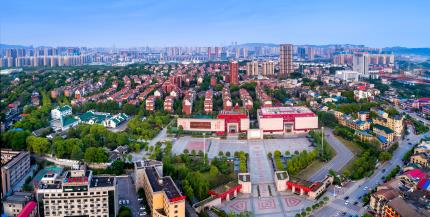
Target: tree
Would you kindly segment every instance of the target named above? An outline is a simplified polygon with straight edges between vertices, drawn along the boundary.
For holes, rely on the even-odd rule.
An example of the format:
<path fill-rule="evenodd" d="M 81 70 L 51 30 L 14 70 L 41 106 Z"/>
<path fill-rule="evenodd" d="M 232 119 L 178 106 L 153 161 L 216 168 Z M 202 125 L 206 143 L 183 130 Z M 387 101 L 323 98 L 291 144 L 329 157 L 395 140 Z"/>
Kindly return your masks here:
<path fill-rule="evenodd" d="M 2 134 L 1 138 L 1 142 L 4 146 L 5 147 L 11 148 L 14 150 L 22 150 L 26 149 L 26 140 L 27 138 L 30 134 L 30 132 L 25 130 L 10 130 Z"/>
<path fill-rule="evenodd" d="M 124 162 L 120 160 L 115 160 L 117 161 L 114 161 L 108 169 L 109 172 L 116 175 L 120 175 L 124 173 L 125 164 Z"/>
<path fill-rule="evenodd" d="M 131 209 L 125 206 L 121 206 L 118 213 L 118 217 L 132 217 L 132 213 Z"/>
<path fill-rule="evenodd" d="M 71 158 L 71 159 L 76 160 L 82 160 L 83 156 L 83 153 L 80 147 L 76 145 L 72 147 Z"/>
<path fill-rule="evenodd" d="M 380 160 L 378 161 L 384 162 L 390 160 L 392 158 L 392 154 L 388 152 L 384 151 L 380 153 L 378 159 Z"/>
<path fill-rule="evenodd" d="M 193 200 L 194 196 L 194 192 L 193 189 L 188 181 L 188 180 L 185 179 L 182 183 L 183 191 L 184 189 L 184 194 L 191 200 Z"/>
<path fill-rule="evenodd" d="M 33 152 L 39 155 L 47 154 L 50 149 L 50 143 L 48 139 L 46 138 L 42 138 L 33 136 L 29 136 L 26 140 L 28 150 Z"/>
<path fill-rule="evenodd" d="M 106 151 L 103 148 L 99 147 L 91 147 L 87 149 L 86 149 L 84 157 L 87 162 L 91 162 L 98 163 L 107 162 L 108 158 Z"/>
<path fill-rule="evenodd" d="M 128 115 L 136 115 L 138 111 L 138 107 L 134 105 L 126 103 L 122 108 L 122 112 Z"/>
<path fill-rule="evenodd" d="M 216 177 L 219 173 L 219 171 L 217 167 L 212 165 L 210 167 L 209 175 L 212 177 Z"/>

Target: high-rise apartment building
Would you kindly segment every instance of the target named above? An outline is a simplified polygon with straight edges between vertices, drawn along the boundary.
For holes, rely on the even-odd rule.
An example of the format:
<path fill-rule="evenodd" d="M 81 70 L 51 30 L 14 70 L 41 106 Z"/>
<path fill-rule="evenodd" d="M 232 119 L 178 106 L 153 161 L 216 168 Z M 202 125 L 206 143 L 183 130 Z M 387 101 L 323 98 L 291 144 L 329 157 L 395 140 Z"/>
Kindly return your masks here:
<path fill-rule="evenodd" d="M 238 85 L 239 83 L 238 66 L 239 68 L 237 61 L 233 61 L 231 62 L 230 63 L 230 83 L 233 85 Z"/>
<path fill-rule="evenodd" d="M 109 176 L 93 176 L 92 171 L 87 170 L 82 166 L 78 169 L 73 169 L 62 174 L 54 173 L 47 173 L 42 179 L 36 191 L 36 197 L 39 204 L 39 213 L 46 217 L 73 216 L 102 217 L 113 217 L 117 216 L 118 208 L 118 195 L 116 178 Z"/>
<path fill-rule="evenodd" d="M 265 76 L 272 76 L 274 73 L 274 62 L 272 61 L 266 61 L 262 63 L 262 75 Z"/>
<path fill-rule="evenodd" d="M 370 63 L 369 55 L 366 53 L 355 53 L 353 56 L 353 71 L 355 71 L 359 73 L 360 77 L 368 77 L 369 73 L 368 74 L 369 66 L 369 61 Z"/>
<path fill-rule="evenodd" d="M 293 67 L 292 63 L 293 55 L 293 45 L 291 44 L 281 44 L 280 47 L 280 75 L 283 76 L 293 72 Z"/>
<path fill-rule="evenodd" d="M 258 76 L 259 72 L 258 67 L 258 61 L 252 61 L 247 63 L 247 75 L 250 76 Z"/>

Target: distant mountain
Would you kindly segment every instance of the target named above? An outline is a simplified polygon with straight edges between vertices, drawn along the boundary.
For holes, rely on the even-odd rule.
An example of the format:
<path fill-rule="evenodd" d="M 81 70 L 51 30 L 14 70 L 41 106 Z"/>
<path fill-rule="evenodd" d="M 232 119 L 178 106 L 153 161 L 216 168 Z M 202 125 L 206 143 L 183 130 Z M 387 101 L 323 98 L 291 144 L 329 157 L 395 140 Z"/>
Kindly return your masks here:
<path fill-rule="evenodd" d="M 390 47 L 389 48 L 385 48 L 383 49 L 384 51 L 395 52 L 393 53 L 397 55 L 399 54 L 408 55 L 412 55 L 429 56 L 430 58 L 430 48 L 415 48 L 397 47 Z"/>

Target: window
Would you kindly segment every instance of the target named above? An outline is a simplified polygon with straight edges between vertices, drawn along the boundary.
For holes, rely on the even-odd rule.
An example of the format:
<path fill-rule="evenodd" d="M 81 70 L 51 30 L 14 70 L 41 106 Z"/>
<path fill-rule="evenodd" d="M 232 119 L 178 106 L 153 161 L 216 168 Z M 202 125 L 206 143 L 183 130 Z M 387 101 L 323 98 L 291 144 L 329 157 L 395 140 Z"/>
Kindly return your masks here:
<path fill-rule="evenodd" d="M 178 205 L 174 205 L 174 208 L 178 208 Z"/>

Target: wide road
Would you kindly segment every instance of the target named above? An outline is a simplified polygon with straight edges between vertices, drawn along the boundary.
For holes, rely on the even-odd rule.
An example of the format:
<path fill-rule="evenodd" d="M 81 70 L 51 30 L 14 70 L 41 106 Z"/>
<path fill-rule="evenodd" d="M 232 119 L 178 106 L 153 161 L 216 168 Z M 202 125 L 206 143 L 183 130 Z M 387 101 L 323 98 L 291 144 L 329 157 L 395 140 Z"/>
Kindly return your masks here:
<path fill-rule="evenodd" d="M 407 114 L 413 118 L 415 118 L 417 120 L 421 121 L 427 125 L 428 126 L 430 126 L 430 121 L 424 118 L 419 116 L 414 112 L 410 112 L 406 110 L 403 110 L 397 106 L 394 108 L 398 110 L 397 111 L 401 113 L 403 112 Z"/>
<path fill-rule="evenodd" d="M 155 146 L 156 143 L 159 142 L 163 141 L 167 139 L 167 127 L 164 127 L 159 133 L 158 135 L 148 142 L 149 147 L 150 146 Z M 133 162 L 142 160 L 143 157 L 146 153 L 145 149 L 143 149 L 138 153 L 133 152 L 131 153 L 133 160 Z"/>
<path fill-rule="evenodd" d="M 333 148 L 336 152 L 336 156 L 321 168 L 314 174 L 310 177 L 310 181 L 319 181 L 323 179 L 328 173 L 329 170 L 331 169 L 337 172 L 339 172 L 354 156 L 352 152 L 339 140 L 334 136 L 333 131 L 332 129 L 326 128 L 325 128 L 324 132 L 326 140 Z"/>
<path fill-rule="evenodd" d="M 375 171 L 371 177 L 363 179 L 353 183 L 349 188 L 342 189 L 344 193 L 342 196 L 338 196 L 329 202 L 326 206 L 314 213 L 315 216 L 338 216 L 340 212 L 346 212 L 352 215 L 359 215 L 363 214 L 365 210 L 362 206 L 361 198 L 369 191 L 377 186 L 383 182 L 382 177 L 385 176 L 398 165 L 403 167 L 403 163 L 402 159 L 406 152 L 413 148 L 413 145 L 419 142 L 421 139 L 430 135 L 429 133 L 418 135 L 411 133 L 405 137 L 405 139 L 399 142 L 399 147 L 394 153 L 392 159 L 388 162 L 382 165 L 377 169 Z M 350 203 L 347 205 L 345 205 L 345 201 L 343 197 L 348 196 Z M 356 201 L 360 203 L 356 206 L 352 204 Z M 333 196 L 331 192 L 327 192 L 326 195 Z M 367 190 L 363 189 L 367 186 Z M 409 146 L 409 143 L 414 144 Z"/>

